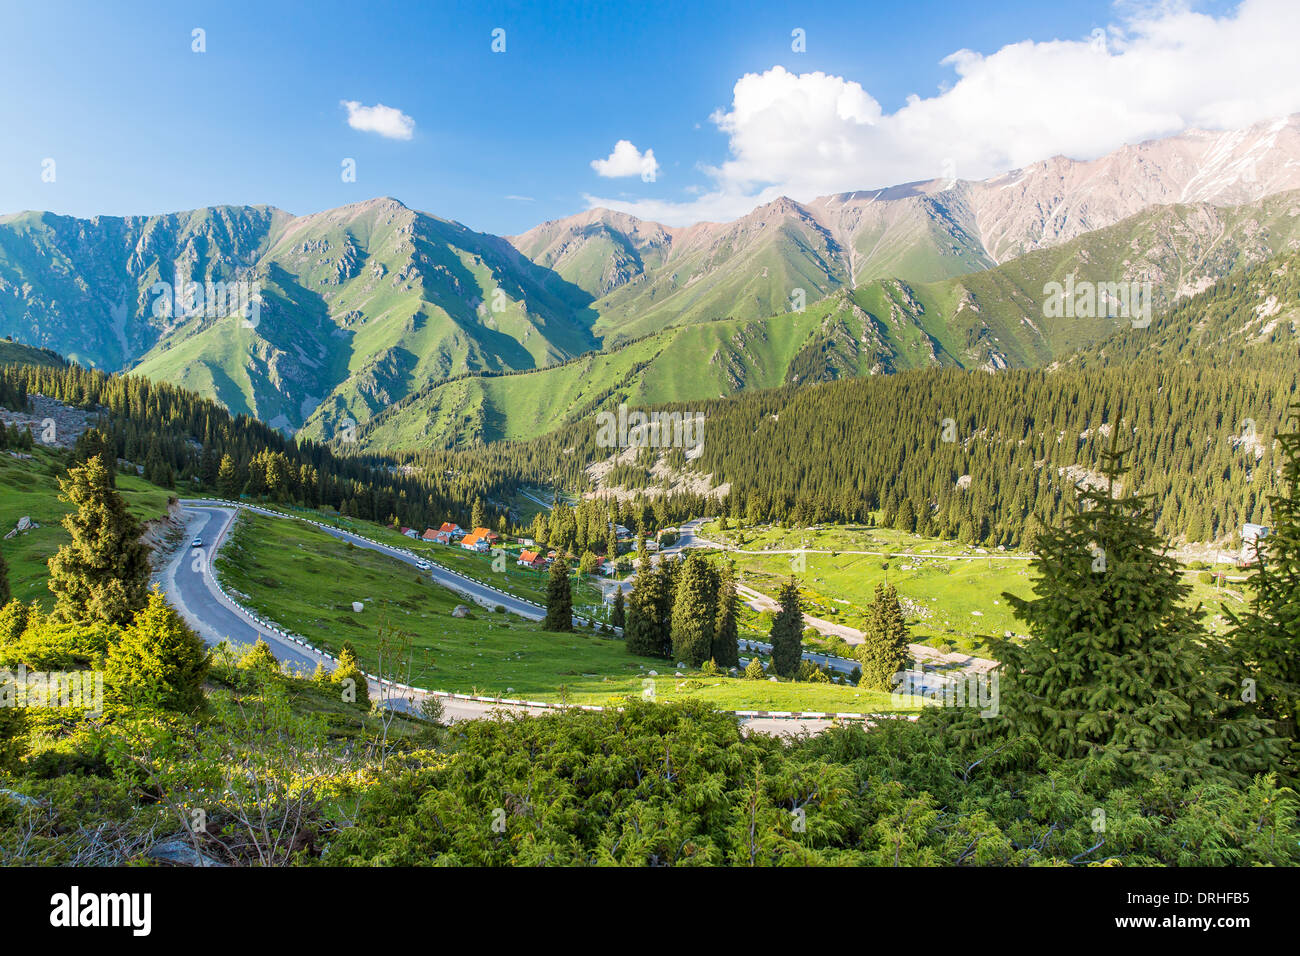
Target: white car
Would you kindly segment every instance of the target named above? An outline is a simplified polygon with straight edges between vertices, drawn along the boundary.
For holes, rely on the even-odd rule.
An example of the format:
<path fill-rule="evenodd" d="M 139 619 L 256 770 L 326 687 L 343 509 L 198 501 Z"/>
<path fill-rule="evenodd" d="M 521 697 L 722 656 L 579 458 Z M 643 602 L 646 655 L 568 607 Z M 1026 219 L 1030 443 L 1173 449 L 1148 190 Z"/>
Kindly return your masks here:
<path fill-rule="evenodd" d="M 191 548 L 197 549 L 203 547 L 203 541 L 201 537 L 197 537 L 192 541 Z"/>
<path fill-rule="evenodd" d="M 421 560 L 416 562 L 416 566 L 419 570 L 424 571 L 431 571 L 431 564 L 426 561 Z"/>

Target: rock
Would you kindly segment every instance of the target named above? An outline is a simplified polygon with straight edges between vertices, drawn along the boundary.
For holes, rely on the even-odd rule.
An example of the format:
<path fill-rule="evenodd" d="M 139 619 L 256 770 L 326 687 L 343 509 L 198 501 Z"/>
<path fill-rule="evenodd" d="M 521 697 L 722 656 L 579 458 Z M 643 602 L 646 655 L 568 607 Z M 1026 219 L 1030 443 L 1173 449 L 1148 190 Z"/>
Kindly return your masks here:
<path fill-rule="evenodd" d="M 32 526 L 32 522 L 29 516 L 23 516 L 18 519 L 17 528 L 20 531 L 24 531 L 29 530 Z"/>
<path fill-rule="evenodd" d="M 777 677 L 773 676 L 766 679 L 770 682 L 778 682 L 778 681 Z"/>
<path fill-rule="evenodd" d="M 36 807 L 40 805 L 37 799 L 10 789 L 0 789 L 0 796 L 23 806 L 32 807 Z"/>
<path fill-rule="evenodd" d="M 179 840 L 172 840 L 152 846 L 146 853 L 149 858 L 180 866 L 213 867 L 219 867 L 224 865 L 200 853 L 193 845 Z"/>
<path fill-rule="evenodd" d="M 364 603 L 359 601 L 352 602 L 352 607 L 353 611 L 359 613 L 364 610 Z"/>
<path fill-rule="evenodd" d="M 458 618 L 464 618 L 470 613 L 468 607 L 462 604 L 455 607 L 452 612 L 452 616 Z"/>
<path fill-rule="evenodd" d="M 681 677 L 686 676 L 680 671 L 676 671 L 675 674 L 676 677 Z"/>
<path fill-rule="evenodd" d="M 654 677 L 658 676 L 657 671 L 653 670 L 651 670 L 647 672 L 648 677 L 649 676 Z"/>

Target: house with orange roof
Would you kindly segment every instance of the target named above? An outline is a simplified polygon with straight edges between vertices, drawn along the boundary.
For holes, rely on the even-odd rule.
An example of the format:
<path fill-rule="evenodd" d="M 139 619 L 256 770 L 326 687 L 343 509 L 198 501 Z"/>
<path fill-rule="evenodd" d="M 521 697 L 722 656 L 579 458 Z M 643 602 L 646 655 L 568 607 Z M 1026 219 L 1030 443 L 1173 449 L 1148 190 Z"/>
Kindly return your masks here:
<path fill-rule="evenodd" d="M 457 524 L 449 522 L 444 522 L 435 534 L 433 540 L 443 544 L 450 544 L 454 537 L 460 537 L 465 533 Z"/>
<path fill-rule="evenodd" d="M 523 550 L 517 562 L 518 565 L 529 567 L 536 569 L 541 569 L 545 567 L 547 563 L 547 559 L 538 552 L 533 550 Z"/>
<path fill-rule="evenodd" d="M 484 553 L 490 549 L 490 542 L 487 529 L 476 529 L 461 540 L 460 545 L 463 549 Z"/>

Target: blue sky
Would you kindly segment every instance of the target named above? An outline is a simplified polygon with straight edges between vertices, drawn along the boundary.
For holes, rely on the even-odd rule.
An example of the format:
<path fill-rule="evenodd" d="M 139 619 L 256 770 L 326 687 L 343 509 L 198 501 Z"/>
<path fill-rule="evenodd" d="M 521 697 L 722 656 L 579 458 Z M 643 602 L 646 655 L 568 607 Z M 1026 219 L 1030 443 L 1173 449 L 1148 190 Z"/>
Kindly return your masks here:
<path fill-rule="evenodd" d="M 679 222 L 736 215 L 778 192 L 807 195 L 949 174 L 973 179 L 1057 152 L 1098 154 L 1127 140 L 1172 132 L 1190 124 L 1222 126 L 1300 109 L 1295 81 L 1279 82 L 1253 61 L 1267 57 L 1265 24 L 1299 4 L 1273 0 L 1146 7 L 1012 0 L 991 4 L 921 0 L 899 3 L 652 3 L 621 6 L 558 2 L 534 5 L 414 3 L 138 3 L 130 5 L 52 2 L 5 6 L 0 14 L 0 213 L 36 208 L 74 215 L 158 213 L 221 203 L 269 203 L 300 215 L 383 194 L 488 232 L 512 233 L 600 202 Z M 415 124 L 409 140 L 351 128 L 344 101 L 399 110 Z M 655 175 L 602 178 L 590 164 L 609 157 L 619 139 L 654 153 Z M 492 29 L 506 30 L 506 52 L 491 52 Z M 1230 76 L 1212 85 L 1196 76 L 1216 66 Z M 356 161 L 356 183 L 340 179 L 343 159 Z M 205 30 L 206 53 L 191 52 L 194 28 Z M 794 28 L 806 33 L 806 53 L 791 50 Z M 54 182 L 41 181 L 45 159 L 54 159 Z M 1260 99 L 1255 88 L 1291 87 Z M 1087 100 L 1074 118 L 1066 103 Z"/>

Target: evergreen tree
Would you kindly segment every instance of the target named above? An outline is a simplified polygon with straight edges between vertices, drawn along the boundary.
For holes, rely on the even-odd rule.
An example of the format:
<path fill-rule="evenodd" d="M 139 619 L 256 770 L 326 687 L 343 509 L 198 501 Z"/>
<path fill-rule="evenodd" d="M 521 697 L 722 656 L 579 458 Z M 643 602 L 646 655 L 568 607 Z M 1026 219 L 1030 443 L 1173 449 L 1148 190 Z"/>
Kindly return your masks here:
<path fill-rule="evenodd" d="M 360 667 L 354 650 L 350 642 L 345 642 L 339 652 L 336 666 L 331 676 L 331 682 L 343 685 L 345 700 L 350 696 L 361 709 L 369 710 L 370 704 L 368 681 Z"/>
<path fill-rule="evenodd" d="M 1231 637 L 1233 649 L 1241 665 L 1238 694 L 1256 699 L 1259 714 L 1273 722 L 1274 732 L 1286 742 L 1288 753 L 1283 772 L 1293 781 L 1300 777 L 1300 732 L 1296 726 L 1300 712 L 1300 432 L 1278 435 L 1283 455 L 1282 494 L 1270 496 L 1271 524 L 1270 533 L 1257 548 L 1258 567 L 1252 579 L 1254 594 L 1250 610 L 1236 620 Z M 1300 420 L 1300 405 L 1291 412 Z M 1248 680 L 1254 682 L 1253 688 L 1243 683 Z"/>
<path fill-rule="evenodd" d="M 563 553 L 559 553 L 551 564 L 547 588 L 547 608 L 543 629 L 548 631 L 565 632 L 572 630 L 573 609 L 567 560 Z"/>
<path fill-rule="evenodd" d="M 0 550 L 0 607 L 7 605 L 12 598 L 11 589 L 8 576 L 8 566 L 3 554 L 3 550 Z"/>
<path fill-rule="evenodd" d="M 739 663 L 739 601 L 736 590 L 734 562 L 727 561 L 718 572 L 717 615 L 715 624 L 712 651 L 712 659 L 722 668 L 738 667 Z"/>
<path fill-rule="evenodd" d="M 202 688 L 209 667 L 209 658 L 202 641 L 167 603 L 161 590 L 156 585 L 148 594 L 146 605 L 109 648 L 105 669 L 105 681 L 112 700 L 131 705 L 149 704 L 163 709 L 189 713 L 199 712 L 206 706 Z"/>
<path fill-rule="evenodd" d="M 234 500 L 238 498 L 240 490 L 243 484 L 236 464 L 231 455 L 225 454 L 220 461 L 217 477 L 217 487 L 221 495 L 227 499 Z"/>
<path fill-rule="evenodd" d="M 625 626 L 626 620 L 626 611 L 624 593 L 620 586 L 616 591 L 611 617 L 611 622 L 614 627 L 621 628 Z"/>
<path fill-rule="evenodd" d="M 711 563 L 697 553 L 693 553 L 683 563 L 677 579 L 671 621 L 672 657 L 693 667 L 698 667 L 711 658 L 717 613 L 717 574 Z"/>
<path fill-rule="evenodd" d="M 745 668 L 743 674 L 745 680 L 761 680 L 765 678 L 765 672 L 762 664 L 756 653 Z"/>
<path fill-rule="evenodd" d="M 660 610 L 662 580 L 650 565 L 649 556 L 643 548 L 638 565 L 638 570 L 628 604 L 624 635 L 626 647 L 630 653 L 642 656 L 663 657 L 664 639 Z"/>
<path fill-rule="evenodd" d="M 770 631 L 771 653 L 771 666 L 777 675 L 790 680 L 798 675 L 802 652 L 802 634 L 804 626 L 800 596 L 797 584 L 792 578 L 782 585 L 778 597 L 780 606 Z"/>
<path fill-rule="evenodd" d="M 907 669 L 910 664 L 909 637 L 908 630 L 896 589 L 892 586 L 877 584 L 874 599 L 867 609 L 864 642 L 857 649 L 856 655 L 861 662 L 861 675 L 859 683 L 861 687 L 887 691 L 892 689 L 894 675 Z"/>
<path fill-rule="evenodd" d="M 471 521 L 472 529 L 476 529 L 481 527 L 485 527 L 485 511 L 482 499 L 476 497 L 473 503 Z"/>
<path fill-rule="evenodd" d="M 63 501 L 70 502 L 76 510 L 64 517 L 63 524 L 72 538 L 48 562 L 50 573 L 48 585 L 56 597 L 54 616 L 57 620 L 85 622 L 98 621 L 125 626 L 148 601 L 149 548 L 140 541 L 142 526 L 130 512 L 121 496 L 112 488 L 111 473 L 98 455 L 82 465 L 70 469 L 67 479 L 60 479 Z"/>
<path fill-rule="evenodd" d="M 1228 718 L 1218 693 L 1223 665 L 1199 622 L 1198 612 L 1184 606 L 1190 589 L 1153 526 L 1148 496 L 1114 492 L 1125 472 L 1124 454 L 1114 436 L 1103 460 L 1107 487 L 1086 487 L 1077 507 L 1060 526 L 1044 530 L 1037 539 L 1035 598 L 1030 600 L 1004 595 L 1032 633 L 1026 644 L 994 640 L 1000 667 L 999 708 L 1009 732 L 1034 738 L 1044 750 L 1067 759 L 1106 754 L 1131 773 L 1145 775 L 1165 770 L 1178 779 L 1195 779 L 1215 764 L 1239 776 L 1264 768 L 1269 751 L 1262 721 L 1248 717 Z M 981 737 L 980 726 L 1001 722 L 968 720 L 970 737 Z"/>

